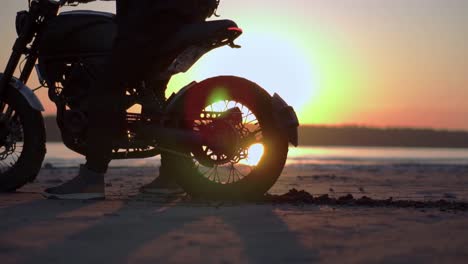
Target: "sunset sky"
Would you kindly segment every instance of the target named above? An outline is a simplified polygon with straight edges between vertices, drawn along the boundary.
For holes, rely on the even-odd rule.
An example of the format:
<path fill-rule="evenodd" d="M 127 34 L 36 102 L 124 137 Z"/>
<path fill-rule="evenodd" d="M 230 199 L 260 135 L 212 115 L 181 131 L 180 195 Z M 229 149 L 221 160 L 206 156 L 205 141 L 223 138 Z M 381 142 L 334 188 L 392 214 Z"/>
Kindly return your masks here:
<path fill-rule="evenodd" d="M 468 66 L 468 0 L 293 0 L 222 0 L 218 13 L 224 18 L 234 19 L 245 32 L 237 42 L 244 47 L 239 50 L 222 48 L 207 55 L 186 74 L 178 76 L 171 82 L 169 92 L 175 91 L 188 82 L 222 74 L 243 76 L 257 82 L 271 93 L 277 92 L 295 107 L 303 124 L 352 124 L 378 126 L 398 126 L 443 128 L 468 130 Z M 26 8 L 26 0 L 3 0 L 0 12 L 0 68 L 5 66 L 14 37 L 14 18 L 16 11 Z M 82 5 L 78 8 L 114 11 L 114 3 L 100 3 Z M 45 90 L 39 93 L 49 115 L 56 109 L 46 99 Z"/>

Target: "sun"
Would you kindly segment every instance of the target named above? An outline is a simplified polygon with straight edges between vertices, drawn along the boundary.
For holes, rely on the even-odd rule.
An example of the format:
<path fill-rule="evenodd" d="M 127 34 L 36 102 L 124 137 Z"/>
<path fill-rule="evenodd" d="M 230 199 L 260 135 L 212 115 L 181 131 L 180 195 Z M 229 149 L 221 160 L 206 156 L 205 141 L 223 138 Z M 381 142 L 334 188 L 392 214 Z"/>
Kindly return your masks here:
<path fill-rule="evenodd" d="M 177 76 L 171 81 L 170 88 L 171 91 L 177 91 L 177 87 L 190 82 L 190 78 L 200 81 L 207 78 L 222 75 L 232 75 L 242 77 L 250 80 L 258 84 L 271 94 L 277 93 L 281 96 L 298 111 L 306 105 L 314 95 L 317 86 L 312 63 L 308 59 L 297 45 L 291 40 L 277 35 L 273 32 L 246 32 L 241 37 L 238 42 L 242 47 L 241 49 L 232 49 L 228 47 L 223 47 L 213 51 L 204 56 L 186 75 Z"/>
<path fill-rule="evenodd" d="M 257 166 L 260 162 L 264 154 L 265 148 L 264 150 L 264 145 L 260 143 L 256 143 L 248 147 L 247 151 L 248 155 L 247 158 L 241 160 L 240 163 L 241 164 L 249 166 Z"/>

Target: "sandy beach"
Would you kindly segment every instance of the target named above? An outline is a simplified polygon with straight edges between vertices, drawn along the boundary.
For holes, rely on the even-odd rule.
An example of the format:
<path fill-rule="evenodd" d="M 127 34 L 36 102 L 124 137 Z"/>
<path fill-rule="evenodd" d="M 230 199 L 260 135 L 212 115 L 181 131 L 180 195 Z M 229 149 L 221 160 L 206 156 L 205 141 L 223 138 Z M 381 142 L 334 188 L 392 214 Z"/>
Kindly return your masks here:
<path fill-rule="evenodd" d="M 26 186 L 17 193 L 0 195 L 0 263 L 468 263 L 468 212 L 463 210 L 449 211 L 439 208 L 412 208 L 320 205 L 296 203 L 228 203 L 193 201 L 184 196 L 157 196 L 138 193 L 138 187 L 151 180 L 157 173 L 156 167 L 111 167 L 106 179 L 106 200 L 93 202 L 45 200 L 38 193 L 45 187 L 55 185 L 73 176 L 77 168 L 59 168 L 49 167 L 43 169 L 36 182 Z M 441 200 L 463 202 L 467 200 L 468 166 L 411 165 L 399 166 L 346 166 L 289 164 L 278 182 L 271 190 L 271 194 L 281 194 L 292 188 L 303 189 L 316 196 L 326 194 L 332 197 L 350 193 L 356 197 L 407 199 L 418 201 L 436 201 Z"/>
<path fill-rule="evenodd" d="M 1 219 L 0 252 L 2 263 L 317 263 L 465 263 L 468 258 L 468 215 L 464 213 L 445 213 L 438 210 L 391 209 L 385 208 L 336 208 L 312 206 L 299 207 L 290 205 L 250 205 L 186 204 L 175 199 L 166 201 L 149 199 L 135 200 L 113 200 L 94 202 L 80 202 L 46 201 L 34 194 L 1 195 Z"/>

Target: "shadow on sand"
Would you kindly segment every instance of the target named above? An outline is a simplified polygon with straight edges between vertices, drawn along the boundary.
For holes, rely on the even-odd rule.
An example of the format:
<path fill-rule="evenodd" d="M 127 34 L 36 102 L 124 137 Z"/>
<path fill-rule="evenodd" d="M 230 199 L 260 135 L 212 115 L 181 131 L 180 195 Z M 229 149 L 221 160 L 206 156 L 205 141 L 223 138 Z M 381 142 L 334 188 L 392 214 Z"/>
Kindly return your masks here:
<path fill-rule="evenodd" d="M 205 203 L 186 201 L 180 197 L 164 198 L 145 195 L 139 195 L 127 200 L 113 200 L 86 202 L 78 201 L 48 201 L 34 194 L 18 194 L 0 195 L 0 218 L 5 219 L 0 222 L 0 255 L 3 263 L 153 263 L 207 262 L 212 263 L 237 263 L 242 262 L 265 263 L 312 262 L 318 259 L 317 253 L 304 247 L 293 233 L 277 214 L 274 206 L 260 206 L 253 204 L 220 207 L 215 203 Z M 251 217 L 252 210 L 253 210 L 262 217 Z"/>

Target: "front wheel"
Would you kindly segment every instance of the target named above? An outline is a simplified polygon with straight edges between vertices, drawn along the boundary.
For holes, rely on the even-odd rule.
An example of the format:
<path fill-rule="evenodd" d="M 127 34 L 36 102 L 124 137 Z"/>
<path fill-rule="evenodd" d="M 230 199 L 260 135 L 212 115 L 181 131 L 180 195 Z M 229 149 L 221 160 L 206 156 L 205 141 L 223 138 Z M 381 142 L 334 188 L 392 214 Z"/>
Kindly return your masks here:
<path fill-rule="evenodd" d="M 11 192 L 34 180 L 39 171 L 46 152 L 45 143 L 45 129 L 42 114 L 38 111 L 33 109 L 21 94 L 16 89 L 9 87 L 5 94 L 3 101 L 0 102 L 0 192 Z"/>
<path fill-rule="evenodd" d="M 246 79 L 230 76 L 221 76 L 206 80 L 189 89 L 172 110 L 177 113 L 181 126 L 200 134 L 208 143 L 186 152 L 182 155 L 163 153 L 162 158 L 166 166 L 170 166 L 174 176 L 183 189 L 193 196 L 212 199 L 249 199 L 262 195 L 272 187 L 282 172 L 288 154 L 288 141 L 283 131 L 278 130 L 274 122 L 270 95 L 256 84 Z"/>

